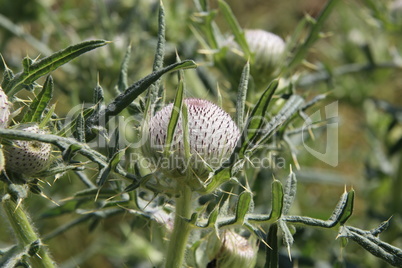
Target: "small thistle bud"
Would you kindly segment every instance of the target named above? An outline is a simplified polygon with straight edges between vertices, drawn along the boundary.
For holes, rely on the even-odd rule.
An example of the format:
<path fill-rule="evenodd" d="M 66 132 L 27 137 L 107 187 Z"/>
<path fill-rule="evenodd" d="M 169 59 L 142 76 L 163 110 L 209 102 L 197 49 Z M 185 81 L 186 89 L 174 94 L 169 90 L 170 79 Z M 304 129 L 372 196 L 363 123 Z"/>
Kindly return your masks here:
<path fill-rule="evenodd" d="M 228 268 L 251 268 L 255 266 L 257 255 L 258 248 L 253 238 L 249 240 L 242 236 L 230 230 L 226 230 L 221 233 L 221 237 L 219 238 L 213 235 L 209 238 L 207 247 L 208 253 L 209 262 L 213 267 Z"/>
<path fill-rule="evenodd" d="M 220 167 L 230 156 L 237 143 L 240 134 L 236 125 L 229 115 L 219 107 L 208 101 L 200 99 L 191 98 L 183 100 L 188 110 L 188 129 L 189 136 L 190 158 L 186 157 L 183 138 L 183 129 L 181 116 L 178 121 L 171 146 L 171 153 L 168 158 L 163 152 L 166 146 L 167 130 L 173 108 L 173 104 L 169 104 L 157 113 L 150 119 L 145 133 L 147 140 L 143 151 L 145 156 L 148 157 L 151 163 L 168 177 L 175 179 L 186 179 L 190 173 L 190 177 L 198 178 L 195 181 L 206 181 L 210 172 Z"/>
<path fill-rule="evenodd" d="M 4 92 L 2 88 L 0 86 L 0 128 L 6 128 L 8 125 L 8 121 L 10 114 L 10 105 L 7 96 Z"/>
<path fill-rule="evenodd" d="M 50 158 L 51 152 L 51 144 L 36 141 L 14 140 L 11 145 L 5 145 L 3 148 L 5 155 L 5 163 L 6 171 L 24 175 L 29 176 L 35 175 L 37 173 L 44 170 L 48 166 Z M 39 129 L 38 125 L 29 125 L 18 129 L 25 131 L 34 133 L 45 134 L 45 131 Z"/>
<path fill-rule="evenodd" d="M 402 1 L 400 0 L 396 0 L 392 2 L 390 6 L 390 10 L 391 18 L 394 24 L 399 25 L 401 25 L 402 23 Z"/>
<path fill-rule="evenodd" d="M 245 30 L 245 37 L 252 55 L 250 63 L 250 70 L 254 80 L 258 86 L 267 84 L 271 80 L 272 76 L 276 74 L 279 65 L 284 53 L 286 45 L 282 38 L 272 33 L 258 29 L 253 30 Z M 248 59 L 243 56 L 240 46 L 235 41 L 233 36 L 230 36 L 226 42 L 226 46 L 230 49 L 227 55 L 227 61 L 230 67 L 239 75 L 241 72 Z"/>

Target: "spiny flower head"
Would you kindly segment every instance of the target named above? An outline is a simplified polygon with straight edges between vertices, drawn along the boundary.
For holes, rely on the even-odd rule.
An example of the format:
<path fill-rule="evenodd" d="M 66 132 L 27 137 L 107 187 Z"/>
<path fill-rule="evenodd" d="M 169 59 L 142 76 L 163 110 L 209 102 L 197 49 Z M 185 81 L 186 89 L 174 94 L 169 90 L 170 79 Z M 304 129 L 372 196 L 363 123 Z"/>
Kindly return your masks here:
<path fill-rule="evenodd" d="M 48 166 L 51 154 L 51 149 L 52 149 L 50 144 L 37 141 L 14 140 L 11 145 L 5 145 L 4 148 L 6 164 L 6 171 L 24 175 L 29 176 L 34 175 L 39 172 L 44 170 Z M 30 125 L 28 126 L 22 126 L 17 129 L 21 130 L 34 133 L 45 134 L 45 131 L 40 129 L 38 125 Z"/>
<path fill-rule="evenodd" d="M 215 235 L 213 235 L 209 238 L 207 248 L 208 248 L 207 252 L 210 260 L 210 263 L 216 265 L 213 267 L 242 268 L 251 268 L 255 266 L 257 255 L 258 248 L 255 242 L 252 238 L 247 239 L 239 234 L 231 230 L 222 231 L 219 238 Z"/>
<path fill-rule="evenodd" d="M 250 64 L 250 70 L 254 80 L 261 85 L 271 81 L 273 75 L 275 75 L 284 53 L 286 45 L 283 39 L 277 35 L 260 29 L 249 29 L 244 31 L 246 40 L 250 50 L 253 55 L 252 56 Z M 233 36 L 230 36 L 227 40 L 225 44 L 229 49 L 227 56 L 227 60 L 231 67 L 238 73 L 242 70 L 248 59 L 242 56 L 241 48 L 235 41 Z"/>
<path fill-rule="evenodd" d="M 188 126 L 190 155 L 189 159 L 185 153 L 185 148 L 183 138 L 183 125 L 181 115 L 177 124 L 170 149 L 171 153 L 167 158 L 163 152 L 166 145 L 167 131 L 173 108 L 173 104 L 169 104 L 157 113 L 149 120 L 147 129 L 148 133 L 144 154 L 150 161 L 166 175 L 171 178 L 175 178 L 180 179 L 188 177 L 189 174 L 203 181 L 207 178 L 210 172 L 220 167 L 230 156 L 237 143 L 240 134 L 236 125 L 229 115 L 218 106 L 206 100 L 193 98 L 183 99 L 188 111 Z"/>

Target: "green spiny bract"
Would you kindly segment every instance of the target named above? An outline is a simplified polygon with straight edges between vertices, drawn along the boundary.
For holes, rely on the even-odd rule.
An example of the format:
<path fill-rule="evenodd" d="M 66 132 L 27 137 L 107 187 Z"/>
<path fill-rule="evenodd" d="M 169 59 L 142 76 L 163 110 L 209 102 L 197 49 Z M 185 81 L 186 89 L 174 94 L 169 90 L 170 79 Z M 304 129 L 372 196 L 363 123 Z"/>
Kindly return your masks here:
<path fill-rule="evenodd" d="M 245 38 L 248 44 L 251 54 L 252 54 L 250 59 L 246 58 L 241 50 L 240 46 L 236 43 L 233 36 L 229 37 L 224 44 L 228 49 L 227 57 L 226 58 L 228 65 L 237 77 L 239 77 L 244 66 L 249 59 L 250 61 L 250 72 L 257 86 L 263 89 L 272 79 L 276 75 L 284 55 L 286 45 L 282 38 L 270 32 L 258 29 L 245 30 Z"/>
<path fill-rule="evenodd" d="M 12 144 L 8 144 L 3 147 L 5 155 L 5 162 L 6 172 L 9 172 L 26 175 L 27 176 L 32 176 L 45 169 L 49 165 L 51 153 L 52 148 L 50 144 L 37 141 L 13 140 Z M 34 133 L 45 134 L 46 132 L 40 129 L 38 125 L 24 125 L 26 126 L 21 126 L 17 129 L 21 130 Z"/>
<path fill-rule="evenodd" d="M 171 146 L 169 155 L 163 154 L 166 147 L 167 130 L 173 108 L 173 104 L 169 104 L 157 113 L 150 119 L 144 132 L 147 139 L 143 150 L 144 154 L 155 168 L 160 170 L 169 178 L 185 181 L 191 186 L 198 185 L 206 180 L 211 172 L 221 166 L 223 162 L 229 158 L 238 141 L 240 134 L 236 125 L 229 115 L 219 107 L 208 101 L 200 99 L 191 98 L 183 100 L 188 110 L 188 123 L 189 137 L 190 157 L 186 157 L 183 139 L 183 129 L 181 115 L 178 121 Z"/>

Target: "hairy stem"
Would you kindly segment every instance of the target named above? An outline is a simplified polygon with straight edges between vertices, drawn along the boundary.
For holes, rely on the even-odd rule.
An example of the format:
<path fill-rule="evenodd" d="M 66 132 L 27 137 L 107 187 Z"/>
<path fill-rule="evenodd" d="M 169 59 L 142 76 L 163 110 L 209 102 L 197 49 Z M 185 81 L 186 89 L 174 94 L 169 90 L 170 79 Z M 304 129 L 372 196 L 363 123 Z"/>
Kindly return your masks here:
<path fill-rule="evenodd" d="M 166 268 L 179 268 L 183 266 L 183 262 L 184 258 L 188 239 L 191 229 L 188 219 L 190 218 L 191 210 L 192 193 L 190 188 L 187 186 L 181 185 L 180 194 L 176 199 L 176 208 L 173 231 L 171 235 L 166 258 Z"/>
<path fill-rule="evenodd" d="M 40 239 L 33 227 L 28 217 L 23 209 L 20 204 L 17 204 L 9 195 L 5 195 L 2 200 L 2 204 L 5 212 L 19 244 L 18 246 L 22 249 L 26 249 L 28 254 L 31 255 L 30 262 L 33 268 L 49 268 L 56 267 L 53 261 L 49 255 L 45 246 L 41 244 Z"/>

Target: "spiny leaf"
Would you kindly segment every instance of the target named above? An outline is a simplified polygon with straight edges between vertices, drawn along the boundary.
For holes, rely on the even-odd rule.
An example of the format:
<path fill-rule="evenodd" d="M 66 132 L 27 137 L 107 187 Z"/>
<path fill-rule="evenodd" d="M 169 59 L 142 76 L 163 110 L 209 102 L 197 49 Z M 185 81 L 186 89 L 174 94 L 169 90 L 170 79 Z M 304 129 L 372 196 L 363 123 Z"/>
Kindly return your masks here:
<path fill-rule="evenodd" d="M 294 239 L 285 221 L 281 220 L 278 221 L 280 229 L 282 230 L 283 238 L 283 239 L 288 251 L 289 258 L 291 261 L 291 254 L 290 249 L 294 241 Z"/>
<path fill-rule="evenodd" d="M 48 105 L 53 95 L 53 91 L 54 85 L 52 77 L 49 75 L 46 79 L 43 88 L 36 98 L 31 104 L 28 111 L 27 112 L 24 116 L 22 120 L 22 123 L 31 122 L 39 122 L 44 111 Z"/>
<path fill-rule="evenodd" d="M 119 75 L 119 78 L 116 86 L 117 90 L 117 92 L 121 92 L 128 87 L 128 80 L 127 75 L 130 57 L 131 57 L 131 48 L 132 50 L 131 44 L 129 44 L 126 51 L 124 58 L 121 64 Z"/>
<path fill-rule="evenodd" d="M 252 233 L 267 247 L 271 249 L 270 244 L 265 241 L 266 237 L 266 233 L 257 226 L 253 225 L 246 221 L 245 220 L 244 225 L 245 227 L 251 231 L 251 233 Z"/>
<path fill-rule="evenodd" d="M 247 95 L 248 87 L 248 83 L 250 71 L 250 65 L 248 60 L 246 64 L 244 67 L 241 75 L 237 98 L 236 109 L 236 121 L 240 131 L 243 131 L 244 126 L 244 122 L 245 104 Z"/>
<path fill-rule="evenodd" d="M 294 117 L 301 108 L 304 103 L 304 99 L 300 96 L 296 95 L 292 95 L 281 109 L 278 114 L 273 117 L 264 127 L 261 131 L 263 133 L 262 138 L 256 137 L 253 147 L 249 148 L 251 152 L 255 150 L 263 143 L 268 140 L 275 131 L 285 123 L 288 123 L 292 117 Z"/>
<path fill-rule="evenodd" d="M 166 27 L 165 18 L 165 13 L 164 6 L 162 1 L 160 1 L 159 7 L 158 30 L 158 38 L 155 55 L 153 66 L 153 72 L 157 71 L 163 68 L 163 63 L 165 52 L 165 45 L 166 41 L 165 36 Z M 160 102 L 163 97 L 159 95 L 164 92 L 160 90 L 160 78 L 151 85 L 149 89 L 147 102 L 147 106 L 151 115 L 153 115 L 155 111 L 156 104 Z"/>
<path fill-rule="evenodd" d="M 278 80 L 273 80 L 270 84 L 261 97 L 252 111 L 249 117 L 247 125 L 243 132 L 244 133 L 242 136 L 246 137 L 239 151 L 240 155 L 243 155 L 244 151 L 248 148 L 249 144 L 251 143 L 258 134 L 258 132 L 263 124 L 268 106 L 273 95 L 278 85 Z"/>
<path fill-rule="evenodd" d="M 125 154 L 125 150 L 121 150 L 117 151 L 111 158 L 110 161 L 110 165 L 112 170 L 115 170 L 117 166 L 121 160 L 124 156 Z"/>
<path fill-rule="evenodd" d="M 183 102 L 182 109 L 182 124 L 183 138 L 184 150 L 186 159 L 190 159 L 191 158 L 190 143 L 190 137 L 188 125 L 188 112 L 187 105 L 184 103 Z M 190 169 L 187 170 L 190 172 Z"/>
<path fill-rule="evenodd" d="M 270 215 L 270 219 L 273 220 L 279 219 L 282 214 L 283 206 L 283 199 L 284 197 L 282 184 L 278 180 L 274 180 L 272 183 L 272 209 Z"/>
<path fill-rule="evenodd" d="M 389 218 L 389 219 L 383 222 L 376 228 L 370 231 L 372 235 L 377 236 L 388 228 L 390 223 L 391 218 Z"/>
<path fill-rule="evenodd" d="M 347 193 L 347 201 L 344 208 L 343 212 L 339 220 L 339 224 L 344 225 L 348 219 L 349 219 L 353 212 L 354 202 L 354 191 L 353 189 Z"/>
<path fill-rule="evenodd" d="M 116 128 L 112 134 L 110 140 L 108 147 L 108 151 L 109 158 L 112 158 L 120 149 L 120 132 L 118 127 L 116 127 Z"/>
<path fill-rule="evenodd" d="M 303 44 L 299 47 L 295 53 L 295 55 L 287 66 L 288 71 L 289 70 L 302 61 L 305 57 L 309 48 L 310 48 L 319 37 L 319 35 L 320 31 L 324 24 L 324 23 L 338 2 L 341 2 L 338 0 L 329 0 L 317 19 L 316 21 L 311 28 L 309 34 Z"/>
<path fill-rule="evenodd" d="M 32 63 L 30 62 L 24 61 L 24 71 L 17 74 L 15 76 L 6 86 L 5 91 L 10 96 L 20 89 L 24 86 L 31 84 L 39 78 L 47 74 L 48 74 L 62 65 L 87 52 L 96 48 L 106 45 L 109 42 L 102 40 L 93 40 L 84 42 L 74 45 L 68 47 L 40 60 L 36 61 Z"/>
<path fill-rule="evenodd" d="M 167 132 L 164 151 L 165 155 L 169 155 L 171 150 L 171 147 L 174 135 L 179 119 L 182 108 L 184 95 L 184 84 L 183 80 L 180 80 L 179 83 L 174 102 L 167 130 Z"/>
<path fill-rule="evenodd" d="M 1 83 L 1 87 L 3 88 L 7 88 L 7 87 L 10 82 L 14 77 L 14 74 L 12 70 L 8 68 L 8 67 L 1 53 L 0 55 L 1 60 L 4 70 L 3 75 L 3 79 Z"/>
<path fill-rule="evenodd" d="M 341 196 L 332 214 L 328 220 L 329 221 L 334 223 L 334 226 L 339 220 L 340 216 L 341 216 L 346 204 L 348 197 L 348 195 L 346 191 L 345 191 Z"/>
<path fill-rule="evenodd" d="M 76 122 L 74 134 L 75 139 L 80 142 L 83 143 L 85 142 L 85 122 L 84 117 L 82 109 L 81 111 L 78 115 L 75 122 Z"/>
<path fill-rule="evenodd" d="M 52 120 L 52 117 L 54 113 L 56 106 L 56 104 L 53 104 L 46 112 L 45 116 L 42 118 L 41 119 L 39 126 L 39 128 L 45 128 L 48 123 Z"/>
<path fill-rule="evenodd" d="M 284 197 L 283 213 L 284 215 L 288 214 L 289 211 L 294 201 L 296 193 L 297 182 L 295 173 L 291 170 L 286 182 Z"/>
<path fill-rule="evenodd" d="M 24 72 L 29 73 L 30 69 L 30 67 L 34 62 L 34 60 L 29 57 L 25 57 L 22 62 L 22 64 Z"/>
<path fill-rule="evenodd" d="M 88 117 L 86 121 L 86 137 L 88 141 L 92 139 L 97 135 L 93 131 L 94 127 L 99 126 L 100 120 L 104 120 L 105 125 L 111 117 L 117 115 L 127 107 L 142 93 L 153 83 L 157 80 L 163 75 L 170 72 L 179 70 L 183 69 L 196 68 L 197 66 L 195 62 L 191 60 L 184 60 L 184 61 L 172 64 L 158 71 L 154 72 L 142 79 L 133 84 L 129 87 L 112 101 L 105 109 L 101 110 L 99 114 L 95 113 Z"/>
<path fill-rule="evenodd" d="M 72 120 L 69 122 L 65 122 L 62 126 L 58 131 L 57 135 L 63 137 L 69 136 L 70 132 L 75 130 L 77 124 L 77 120 L 80 120 L 78 116 L 73 120 Z M 91 107 L 85 109 L 83 108 L 79 111 L 82 115 L 84 119 L 88 117 L 92 114 L 93 114 L 95 110 L 95 106 L 91 106 Z M 85 127 L 85 123 L 84 121 L 84 125 Z"/>
<path fill-rule="evenodd" d="M 63 161 L 67 162 L 71 161 L 70 160 L 76 152 L 78 152 L 82 147 L 82 145 L 78 144 L 71 144 L 62 154 Z"/>
<path fill-rule="evenodd" d="M 104 99 L 104 91 L 102 87 L 100 86 L 99 81 L 94 89 L 93 98 L 93 103 L 97 105 L 97 107 L 99 107 L 102 103 L 103 105 Z M 96 108 L 98 109 L 100 108 Z"/>
<path fill-rule="evenodd" d="M 245 54 L 245 58 L 248 59 L 251 55 L 251 53 L 248 44 L 244 35 L 244 32 L 237 21 L 237 20 L 230 7 L 227 3 L 222 0 L 219 0 L 219 5 L 220 9 L 223 13 L 224 17 L 232 31 L 236 41 L 240 46 L 242 50 Z"/>
<path fill-rule="evenodd" d="M 231 168 L 221 168 L 214 174 L 212 178 L 208 178 L 207 181 L 209 181 L 205 188 L 204 193 L 209 193 L 216 189 L 218 186 L 225 182 L 230 180 L 231 176 Z"/>
<path fill-rule="evenodd" d="M 245 217 L 247 213 L 248 211 L 249 213 L 251 203 L 252 201 L 252 194 L 249 192 L 245 191 L 241 193 L 238 200 L 235 218 L 236 216 L 236 222 L 243 224 L 244 222 Z"/>
<path fill-rule="evenodd" d="M 154 175 L 155 174 L 151 173 L 146 175 L 140 179 L 136 180 L 134 180 L 134 182 L 126 187 L 124 190 L 124 192 L 128 192 L 133 191 L 139 187 L 140 186 L 146 184 L 146 182 L 150 180 Z"/>
<path fill-rule="evenodd" d="M 109 160 L 108 165 L 102 168 L 99 172 L 97 180 L 97 185 L 101 187 L 102 186 L 106 183 L 108 177 L 112 171 L 114 171 L 121 160 L 125 153 L 125 150 L 118 150 Z"/>
<path fill-rule="evenodd" d="M 111 167 L 112 166 L 108 165 L 102 168 L 101 168 L 99 172 L 96 180 L 96 184 L 100 187 L 102 187 L 106 182 L 109 175 L 111 171 Z"/>
<path fill-rule="evenodd" d="M 51 208 L 45 211 L 41 216 L 42 219 L 47 218 L 56 217 L 65 214 L 73 212 L 78 208 L 85 203 L 89 202 L 93 202 L 89 199 L 83 199 L 79 200 L 77 199 L 73 199 L 75 200 L 70 200 L 62 204 L 62 205 Z"/>
<path fill-rule="evenodd" d="M 272 247 L 270 248 L 266 247 L 266 262 L 264 267 L 267 268 L 278 268 L 279 266 L 279 255 L 278 230 L 278 226 L 276 223 L 272 224 L 271 223 L 267 236 L 267 240 L 266 242 Z"/>
<path fill-rule="evenodd" d="M 165 27 L 166 29 L 165 22 L 165 11 L 164 6 L 162 1 L 160 1 L 159 7 L 158 28 L 158 39 L 155 57 L 153 67 L 153 71 L 157 71 L 163 67 L 163 62 L 165 51 L 165 42 L 166 44 L 165 35 Z"/>
<path fill-rule="evenodd" d="M 209 215 L 208 220 L 207 227 L 211 227 L 214 226 L 217 221 L 219 214 L 219 207 L 215 207 Z"/>

